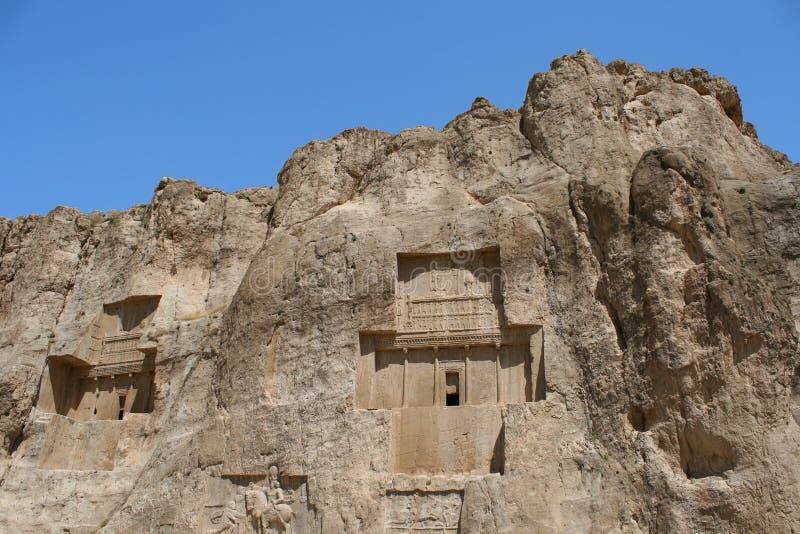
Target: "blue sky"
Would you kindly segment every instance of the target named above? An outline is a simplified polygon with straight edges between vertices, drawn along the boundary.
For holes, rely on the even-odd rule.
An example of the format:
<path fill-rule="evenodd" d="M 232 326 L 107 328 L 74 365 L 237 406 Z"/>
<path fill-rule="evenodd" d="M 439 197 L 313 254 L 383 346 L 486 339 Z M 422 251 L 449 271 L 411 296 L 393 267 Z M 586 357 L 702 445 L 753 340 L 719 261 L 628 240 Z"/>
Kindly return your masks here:
<path fill-rule="evenodd" d="M 278 170 L 296 147 L 358 125 L 395 132 L 422 124 L 441 127 L 481 94 L 500 107 L 520 107 L 530 76 L 546 69 L 553 58 L 585 48 L 606 62 L 622 57 L 655 70 L 699 65 L 736 83 L 743 99 L 745 120 L 755 123 L 762 141 L 800 161 L 798 88 L 800 84 L 800 8 L 794 0 L 735 1 L 587 2 L 358 1 L 321 2 L 213 1 L 0 1 L 0 216 L 47 212 L 57 205 L 72 205 L 84 211 L 118 209 L 149 201 L 160 176 L 189 177 L 204 185 L 231 191 L 251 186 L 275 184 Z"/>

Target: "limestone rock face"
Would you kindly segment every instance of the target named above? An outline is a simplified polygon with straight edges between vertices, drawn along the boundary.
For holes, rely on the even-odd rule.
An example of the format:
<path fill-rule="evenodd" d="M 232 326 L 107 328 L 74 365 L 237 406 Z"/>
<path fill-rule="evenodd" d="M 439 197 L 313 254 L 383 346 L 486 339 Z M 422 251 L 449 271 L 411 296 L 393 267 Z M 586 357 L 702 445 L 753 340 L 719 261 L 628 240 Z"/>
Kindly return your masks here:
<path fill-rule="evenodd" d="M 582 50 L 532 78 L 521 110 L 500 110 L 481 97 L 441 131 L 421 126 L 395 135 L 358 128 L 297 149 L 279 174 L 279 186 L 226 194 L 184 181 L 162 180 L 150 205 L 104 214 L 58 208 L 47 215 L 0 221 L 0 431 L 4 458 L 0 474 L 0 530 L 12 532 L 449 532 L 792 532 L 800 525 L 800 344 L 800 168 L 760 142 L 744 118 L 735 86 L 700 69 L 656 73 L 620 60 L 606 66 Z"/>

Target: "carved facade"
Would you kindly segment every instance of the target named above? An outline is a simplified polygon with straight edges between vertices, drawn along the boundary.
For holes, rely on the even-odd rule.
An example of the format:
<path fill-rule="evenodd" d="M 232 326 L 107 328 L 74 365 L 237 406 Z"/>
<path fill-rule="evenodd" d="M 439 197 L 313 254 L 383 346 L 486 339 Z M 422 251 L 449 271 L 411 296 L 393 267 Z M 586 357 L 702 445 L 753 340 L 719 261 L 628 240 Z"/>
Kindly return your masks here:
<path fill-rule="evenodd" d="M 61 355 L 57 354 L 48 356 L 49 397 L 46 387 L 44 398 L 39 407 L 43 412 L 51 411 L 78 421 L 97 420 L 122 420 L 127 413 L 147 413 L 152 411 L 156 349 L 154 345 L 141 343 L 142 336 L 157 308 L 160 297 L 156 296 L 130 297 L 120 302 L 105 305 L 102 312 L 91 325 L 90 333 L 72 354 Z"/>
<path fill-rule="evenodd" d="M 143 342 L 143 336 L 158 308 L 160 296 L 135 296 L 119 302 L 105 305 L 90 326 L 88 332 L 69 354 L 49 354 L 37 408 L 40 415 L 37 421 L 46 425 L 39 466 L 43 469 L 110 471 L 115 468 L 118 457 L 118 447 L 125 425 L 141 426 L 142 420 L 131 422 L 128 414 L 146 414 L 153 411 L 156 345 Z"/>
<path fill-rule="evenodd" d="M 361 333 L 355 401 L 358 408 L 374 410 L 392 410 L 392 473 L 408 475 L 438 475 L 460 480 L 465 476 L 485 476 L 491 473 L 502 474 L 504 467 L 504 434 L 502 405 L 529 402 L 543 398 L 542 327 L 535 325 L 510 325 L 506 323 L 502 301 L 503 281 L 498 250 L 489 249 L 455 254 L 398 255 L 395 326 L 393 330 L 375 330 Z M 458 532 L 462 493 L 458 488 L 445 491 L 413 488 L 388 492 L 385 498 L 386 533 L 427 532 Z"/>
<path fill-rule="evenodd" d="M 535 390 L 532 370 L 539 367 L 541 352 L 540 328 L 536 326 L 509 326 L 504 324 L 502 308 L 502 274 L 496 249 L 466 253 L 463 258 L 448 254 L 426 255 L 399 255 L 396 307 L 396 330 L 389 332 L 366 332 L 361 335 L 361 359 L 359 363 L 356 402 L 358 407 L 373 409 L 432 406 L 497 405 L 534 400 Z"/>
<path fill-rule="evenodd" d="M 532 401 L 534 394 L 532 375 L 532 351 L 538 354 L 537 347 L 531 348 L 532 343 L 538 342 L 538 328 L 515 328 L 508 331 L 505 336 L 476 336 L 467 340 L 428 336 L 412 340 L 423 346 L 397 344 L 398 335 L 362 335 L 361 343 L 364 359 L 358 398 L 358 407 L 376 409 L 433 406 L 496 405 Z"/>

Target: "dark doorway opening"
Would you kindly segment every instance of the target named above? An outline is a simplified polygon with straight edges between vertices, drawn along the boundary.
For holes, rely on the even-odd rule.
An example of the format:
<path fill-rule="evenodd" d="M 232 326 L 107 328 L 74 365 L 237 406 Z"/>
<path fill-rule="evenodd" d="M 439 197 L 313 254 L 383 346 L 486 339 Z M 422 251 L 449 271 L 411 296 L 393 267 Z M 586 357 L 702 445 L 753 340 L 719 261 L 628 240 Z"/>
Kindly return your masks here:
<path fill-rule="evenodd" d="M 445 372 L 445 406 L 459 406 L 461 403 L 459 387 L 460 378 L 458 372 Z"/>
<path fill-rule="evenodd" d="M 126 399 L 126 395 L 120 395 L 119 398 L 119 405 L 118 420 L 123 420 L 125 412 Z"/>

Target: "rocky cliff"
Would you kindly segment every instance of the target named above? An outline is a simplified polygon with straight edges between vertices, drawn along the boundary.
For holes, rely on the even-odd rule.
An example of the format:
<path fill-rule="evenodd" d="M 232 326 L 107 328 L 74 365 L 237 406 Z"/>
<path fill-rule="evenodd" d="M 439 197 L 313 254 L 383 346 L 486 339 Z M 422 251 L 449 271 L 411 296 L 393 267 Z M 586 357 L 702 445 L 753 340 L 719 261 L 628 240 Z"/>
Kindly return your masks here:
<path fill-rule="evenodd" d="M 481 97 L 441 131 L 420 126 L 397 135 L 357 128 L 297 149 L 279 173 L 279 186 L 227 194 L 180 180 L 162 179 L 150 204 L 106 214 L 59 208 L 47 215 L 0 221 L 0 431 L 3 438 L 0 474 L 0 530 L 11 532 L 463 532 L 794 532 L 800 524 L 800 346 L 800 168 L 762 143 L 744 116 L 735 86 L 700 69 L 653 72 L 621 60 L 606 65 L 582 51 L 553 60 L 550 71 L 533 76 L 521 110 L 500 110 Z"/>

